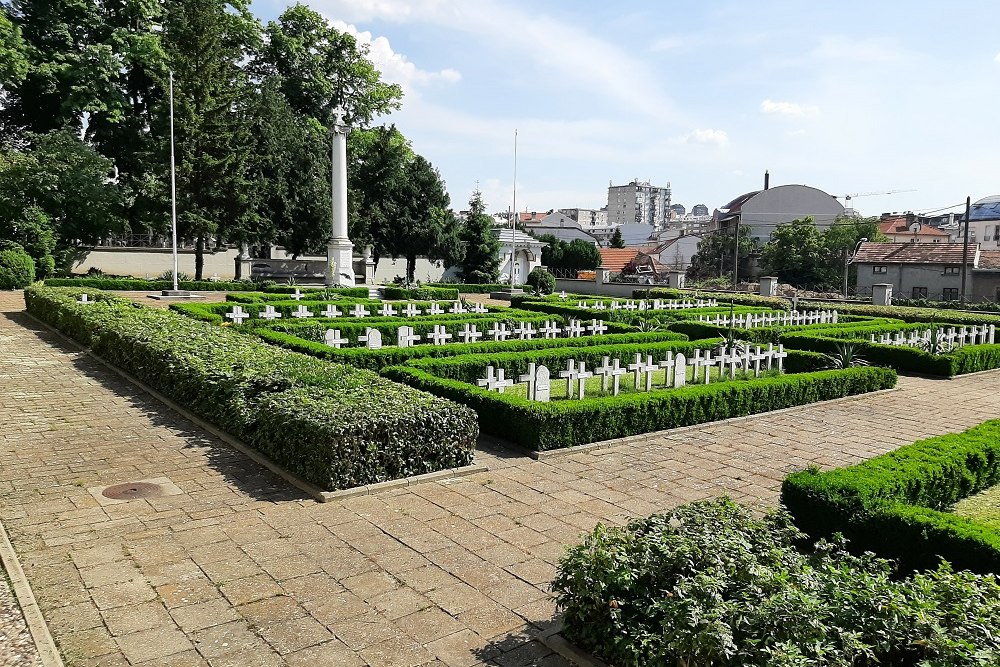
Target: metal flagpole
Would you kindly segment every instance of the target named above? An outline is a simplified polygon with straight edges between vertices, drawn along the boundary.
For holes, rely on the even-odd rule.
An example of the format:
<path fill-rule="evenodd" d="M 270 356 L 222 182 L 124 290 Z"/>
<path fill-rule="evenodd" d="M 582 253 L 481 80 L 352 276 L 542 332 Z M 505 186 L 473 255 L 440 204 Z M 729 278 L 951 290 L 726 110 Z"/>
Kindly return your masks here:
<path fill-rule="evenodd" d="M 516 259 L 516 252 L 515 237 L 516 221 L 518 214 L 516 203 L 516 186 L 517 164 L 517 130 L 515 127 L 514 138 L 514 155 L 513 186 L 513 210 L 514 214 L 511 220 L 511 244 L 512 250 L 511 257 L 510 278 L 511 290 L 515 290 L 515 281 L 514 270 Z"/>
<path fill-rule="evenodd" d="M 175 162 L 174 141 L 174 119 L 173 96 L 173 74 L 171 70 L 169 74 L 170 118 L 170 145 L 171 151 L 170 155 L 171 169 L 172 220 L 173 265 L 173 289 L 175 292 L 179 290 L 178 281 L 178 256 L 177 237 L 176 204 Z"/>

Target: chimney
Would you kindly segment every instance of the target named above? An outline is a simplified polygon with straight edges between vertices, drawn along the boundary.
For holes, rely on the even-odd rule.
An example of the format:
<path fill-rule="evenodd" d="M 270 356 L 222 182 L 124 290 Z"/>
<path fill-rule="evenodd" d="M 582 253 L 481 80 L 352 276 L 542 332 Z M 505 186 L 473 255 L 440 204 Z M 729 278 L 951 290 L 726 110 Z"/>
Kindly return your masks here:
<path fill-rule="evenodd" d="M 764 190 L 768 190 L 769 188 L 769 173 L 766 169 L 764 177 Z"/>

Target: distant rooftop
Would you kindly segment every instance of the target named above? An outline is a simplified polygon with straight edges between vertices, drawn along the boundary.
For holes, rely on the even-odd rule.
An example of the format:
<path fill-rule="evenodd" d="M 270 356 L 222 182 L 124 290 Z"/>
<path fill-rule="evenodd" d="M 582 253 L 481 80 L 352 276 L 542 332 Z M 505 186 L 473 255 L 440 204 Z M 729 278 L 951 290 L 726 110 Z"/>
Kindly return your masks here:
<path fill-rule="evenodd" d="M 863 243 L 858 252 L 853 263 L 883 264 L 963 264 L 963 244 L 899 243 Z M 978 244 L 969 244 L 968 262 L 973 265 L 979 248 Z"/>
<path fill-rule="evenodd" d="M 970 208 L 970 217 L 971 221 L 984 220 L 1000 220 L 1000 195 L 993 195 L 979 200 L 972 204 Z"/>

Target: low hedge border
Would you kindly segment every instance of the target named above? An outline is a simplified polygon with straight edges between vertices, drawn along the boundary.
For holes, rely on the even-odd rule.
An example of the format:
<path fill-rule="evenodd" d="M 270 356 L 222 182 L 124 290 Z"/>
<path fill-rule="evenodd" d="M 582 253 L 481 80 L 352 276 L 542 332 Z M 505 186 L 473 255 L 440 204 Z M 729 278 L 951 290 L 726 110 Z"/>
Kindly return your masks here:
<path fill-rule="evenodd" d="M 248 306 L 245 310 L 251 315 L 248 321 L 259 322 L 268 322 L 258 317 L 264 306 L 271 306 L 282 314 L 282 318 L 291 318 L 291 313 L 297 310 L 299 306 L 305 306 L 317 315 L 328 305 L 334 305 L 345 314 L 339 318 L 351 321 L 360 320 L 346 313 L 357 304 L 364 305 L 373 315 L 360 319 L 395 319 L 403 316 L 384 317 L 375 314 L 383 302 L 375 300 L 344 299 L 328 300 L 292 300 L 282 299 L 278 300 L 243 302 L 195 303 L 176 303 L 170 305 L 170 309 L 198 320 L 219 324 L 226 322 L 225 315 L 237 305 Z M 495 315 L 502 313 L 520 313 L 526 316 L 537 314 L 495 306 L 490 308 L 490 312 L 476 315 L 482 316 Z M 451 318 L 466 318 L 474 315 L 469 313 L 461 314 L 442 313 L 437 315 L 425 315 L 416 317 Z M 428 309 L 432 302 L 412 302 L 417 308 Z"/>
<path fill-rule="evenodd" d="M 412 359 L 432 357 L 446 357 L 464 354 L 494 354 L 564 347 L 587 347 L 593 345 L 611 345 L 629 343 L 675 341 L 684 341 L 688 338 L 682 334 L 670 332 L 633 333 L 572 338 L 522 340 L 511 340 L 499 342 L 460 343 L 438 346 L 426 344 L 407 348 L 393 347 L 372 350 L 363 347 L 343 348 L 332 348 L 323 343 L 271 329 L 257 328 L 253 333 L 266 342 L 295 351 L 331 361 L 350 364 L 356 367 L 378 371 L 387 366 L 398 365 Z"/>
<path fill-rule="evenodd" d="M 718 292 L 699 290 L 664 288 L 637 289 L 633 293 L 634 298 L 687 299 L 715 299 L 720 302 L 732 303 L 753 306 L 760 306 L 778 310 L 791 311 L 791 300 L 783 297 L 766 297 L 749 293 L 729 292 Z"/>
<path fill-rule="evenodd" d="M 809 302 L 809 308 L 836 308 L 839 312 L 876 317 L 881 317 L 897 319 L 910 323 L 920 322 L 929 323 L 938 323 L 947 322 L 952 324 L 969 325 L 995 324 L 1000 326 L 1000 314 L 970 313 L 947 309 L 918 308 L 899 306 L 879 306 L 867 304 L 851 304 L 828 302 Z"/>
<path fill-rule="evenodd" d="M 389 300 L 459 300 L 460 290 L 452 288 L 440 287 L 431 287 L 427 286 L 415 288 L 405 288 L 394 286 L 387 286 L 381 289 L 384 299 Z"/>
<path fill-rule="evenodd" d="M 886 345 L 863 340 L 850 340 L 859 355 L 868 363 L 892 368 L 900 372 L 947 377 L 1000 368 L 1000 344 L 968 345 L 944 354 L 935 355 L 920 349 L 904 346 Z M 834 354 L 838 346 L 846 343 L 844 338 L 825 335 L 824 333 L 788 333 L 781 336 L 779 340 L 789 349 L 806 350 L 827 354 Z"/>
<path fill-rule="evenodd" d="M 161 280 L 150 280 L 130 278 L 50 278 L 43 281 L 46 287 L 76 287 L 112 291 L 158 291 L 173 288 L 173 281 Z M 183 290 L 196 291 L 244 291 L 251 290 L 281 294 L 293 294 L 297 288 L 293 286 L 281 285 L 262 287 L 251 281 L 203 281 L 180 281 L 178 287 Z M 369 297 L 368 289 L 363 287 L 357 288 L 328 288 L 342 296 Z M 323 289 L 299 287 L 300 291 L 304 293 L 324 291 Z"/>
<path fill-rule="evenodd" d="M 437 326 L 444 326 L 446 331 L 458 341 L 458 334 L 466 324 L 474 324 L 485 336 L 488 329 L 495 323 L 505 323 L 510 331 L 518 322 L 524 322 L 536 327 L 549 320 L 558 322 L 558 318 L 531 313 L 520 313 L 513 315 L 509 313 L 473 316 L 433 316 L 422 318 L 345 318 L 327 319 L 323 318 L 262 324 L 255 326 L 243 325 L 253 330 L 264 329 L 285 333 L 316 342 L 323 342 L 326 329 L 339 329 L 343 338 L 348 338 L 353 346 L 358 344 L 358 336 L 364 335 L 368 328 L 376 329 L 381 332 L 383 345 L 397 345 L 398 327 L 411 326 L 415 334 L 424 338 Z M 635 330 L 630 326 L 608 323 L 608 330 L 613 333 L 625 333 Z"/>
<path fill-rule="evenodd" d="M 883 331 L 872 327 L 880 327 L 884 325 L 896 325 L 904 327 L 917 327 L 900 323 L 895 320 L 871 318 L 856 316 L 845 316 L 844 321 L 837 324 L 781 325 L 747 328 L 732 328 L 733 335 L 738 339 L 756 343 L 779 343 L 783 334 L 797 332 L 827 332 L 835 329 L 844 331 L 847 338 L 855 330 L 862 331 L 861 336 Z M 689 320 L 667 324 L 668 329 L 686 334 L 689 338 L 729 337 L 730 327 Z"/>
<path fill-rule="evenodd" d="M 511 285 L 498 283 L 484 284 L 446 283 L 428 283 L 427 286 L 437 288 L 454 289 L 463 294 L 487 294 L 503 290 L 509 289 Z M 531 290 L 530 285 L 521 284 L 514 287 L 520 289 Z"/>
<path fill-rule="evenodd" d="M 596 310 L 578 307 L 573 303 L 558 301 L 542 301 L 531 299 L 514 299 L 511 304 L 522 309 L 548 313 L 583 319 L 596 319 L 612 320 L 615 316 L 622 317 L 632 316 L 642 320 L 652 320 L 667 322 L 693 319 L 700 315 L 727 315 L 731 312 L 736 314 L 757 313 L 767 312 L 772 309 L 740 306 L 731 311 L 728 305 L 724 306 L 671 310 L 644 311 L 616 310 Z"/>
<path fill-rule="evenodd" d="M 353 288 L 344 288 L 344 292 L 332 290 L 300 290 L 300 294 L 304 295 L 303 301 L 334 301 L 352 303 L 360 302 L 365 303 L 381 303 L 377 300 L 371 299 L 367 293 L 355 295 L 347 291 Z M 251 292 L 230 292 L 226 294 L 225 301 L 246 304 L 269 304 L 275 301 L 288 301 L 290 294 L 294 294 L 294 290 L 290 292 L 261 292 L 257 291 Z"/>
<path fill-rule="evenodd" d="M 536 451 L 544 451 L 742 416 L 895 387 L 896 375 L 892 370 L 873 367 L 852 368 L 721 383 L 607 397 L 542 403 L 493 392 L 456 380 L 442 378 L 413 365 L 416 361 L 383 369 L 383 376 L 468 405 L 478 413 L 480 426 L 483 431 Z"/>
<path fill-rule="evenodd" d="M 478 434 L 475 415 L 465 407 L 388 381 L 371 372 L 326 362 L 277 348 L 227 328 L 212 327 L 168 311 L 140 307 L 127 300 L 88 290 L 67 290 L 34 286 L 24 292 L 28 312 L 89 347 L 102 358 L 259 451 L 289 471 L 325 490 L 336 490 L 469 465 Z M 98 301 L 86 306 L 75 302 L 76 296 L 85 291 Z"/>
<path fill-rule="evenodd" d="M 796 524 L 814 540 L 843 532 L 853 550 L 868 551 L 899 560 L 902 567 L 909 569 L 934 568 L 941 557 L 959 569 L 1000 573 L 1000 531 L 965 517 L 941 511 L 966 497 L 1000 483 L 1000 420 L 983 423 L 964 432 L 925 439 L 853 466 L 822 472 L 812 470 L 794 473 L 782 483 L 781 501 L 793 515 Z"/>

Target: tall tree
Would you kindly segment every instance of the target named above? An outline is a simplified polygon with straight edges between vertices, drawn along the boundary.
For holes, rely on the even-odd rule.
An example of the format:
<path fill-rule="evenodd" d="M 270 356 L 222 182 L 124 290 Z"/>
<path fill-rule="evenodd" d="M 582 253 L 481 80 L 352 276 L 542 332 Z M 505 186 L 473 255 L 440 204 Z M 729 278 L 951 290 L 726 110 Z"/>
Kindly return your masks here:
<path fill-rule="evenodd" d="M 462 281 L 468 283 L 495 283 L 499 276 L 499 254 L 501 243 L 497 236 L 493 233 L 494 225 L 493 219 L 486 212 L 486 207 L 480 191 L 476 190 L 469 201 L 469 212 L 462 227 L 460 236 L 464 249 L 464 257 L 459 264 Z"/>
<path fill-rule="evenodd" d="M 2 91 L 8 90 L 20 84 L 28 73 L 27 45 L 23 39 L 20 28 L 11 21 L 7 14 L 7 8 L 0 4 L 0 95 L 4 95 Z M 0 97 L 1 105 L 4 97 Z"/>
<path fill-rule="evenodd" d="M 266 26 L 265 44 L 255 62 L 255 69 L 261 74 L 280 78 L 282 91 L 295 112 L 316 119 L 325 127 L 332 128 L 335 108 L 344 108 L 346 120 L 353 126 L 366 127 L 375 116 L 398 109 L 402 91 L 398 85 L 383 82 L 379 71 L 369 59 L 367 47 L 358 44 L 354 37 L 335 28 L 319 13 L 302 4 L 295 4 Z"/>
<path fill-rule="evenodd" d="M 389 254 L 395 222 L 401 213 L 398 200 L 394 195 L 402 186 L 406 167 L 415 157 L 410 144 L 394 125 L 352 130 L 348 139 L 349 235 L 356 245 L 373 245 L 375 258 Z"/>
<path fill-rule="evenodd" d="M 620 227 L 616 227 L 614 232 L 610 240 L 609 247 L 614 248 L 621 249 L 626 247 L 626 245 Z"/>
<path fill-rule="evenodd" d="M 698 243 L 697 250 L 686 273 L 691 279 L 700 279 L 714 277 L 720 277 L 727 271 L 731 272 L 733 268 L 734 254 L 736 243 L 733 232 L 728 230 L 721 230 L 705 235 Z M 738 255 L 742 273 L 743 264 L 753 254 L 759 251 L 759 247 L 756 241 L 751 235 L 751 229 L 747 226 L 741 226 L 739 234 L 739 250 Z"/>
<path fill-rule="evenodd" d="M 829 252 L 824 240 L 824 235 L 816 226 L 812 218 L 808 216 L 779 226 L 775 229 L 769 242 L 763 247 L 762 258 L 765 270 L 776 276 L 783 282 L 798 287 L 821 289 L 836 285 L 838 273 L 831 265 Z"/>
<path fill-rule="evenodd" d="M 172 0 L 168 3 L 162 42 L 169 66 L 174 72 L 175 139 L 177 148 L 178 235 L 195 242 L 195 280 L 203 279 L 205 245 L 210 238 L 238 242 L 247 240 L 252 222 L 246 166 L 252 144 L 245 116 L 249 89 L 247 76 L 241 65 L 251 50 L 258 25 L 241 0 Z M 156 116 L 168 121 L 169 111 L 162 100 Z M 162 154 L 166 152 L 169 132 L 163 132 Z M 164 174 L 163 183 L 168 181 L 168 174 Z"/>

